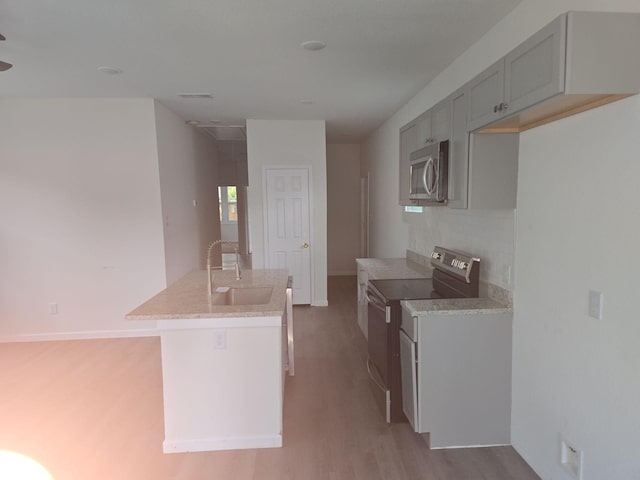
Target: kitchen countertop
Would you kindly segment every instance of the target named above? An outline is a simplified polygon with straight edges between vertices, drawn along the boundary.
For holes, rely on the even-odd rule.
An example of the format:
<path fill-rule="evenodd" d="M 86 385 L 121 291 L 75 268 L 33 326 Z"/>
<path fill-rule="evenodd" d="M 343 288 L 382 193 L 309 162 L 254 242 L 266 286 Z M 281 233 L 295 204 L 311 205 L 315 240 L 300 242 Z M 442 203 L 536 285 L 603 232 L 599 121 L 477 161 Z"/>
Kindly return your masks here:
<path fill-rule="evenodd" d="M 355 260 L 360 267 L 368 271 L 368 280 L 377 279 L 397 279 L 428 278 L 432 276 L 432 270 L 417 263 L 411 261 L 405 258 L 359 258 Z"/>
<path fill-rule="evenodd" d="M 183 277 L 132 311 L 125 315 L 126 320 L 176 320 L 249 317 L 282 317 L 285 308 L 286 290 L 289 275 L 287 270 L 248 270 L 242 271 L 240 280 L 235 280 L 235 272 L 230 270 L 214 270 L 213 288 L 220 287 L 261 287 L 268 286 L 273 287 L 271 299 L 268 304 L 252 305 L 215 305 L 210 303 L 207 291 L 207 274 L 206 270 L 192 272 Z"/>
<path fill-rule="evenodd" d="M 489 298 L 455 298 L 452 299 L 410 300 L 401 302 L 402 306 L 408 310 L 414 316 L 443 315 L 495 314 L 498 313 L 508 313 L 512 312 L 512 308 Z"/>

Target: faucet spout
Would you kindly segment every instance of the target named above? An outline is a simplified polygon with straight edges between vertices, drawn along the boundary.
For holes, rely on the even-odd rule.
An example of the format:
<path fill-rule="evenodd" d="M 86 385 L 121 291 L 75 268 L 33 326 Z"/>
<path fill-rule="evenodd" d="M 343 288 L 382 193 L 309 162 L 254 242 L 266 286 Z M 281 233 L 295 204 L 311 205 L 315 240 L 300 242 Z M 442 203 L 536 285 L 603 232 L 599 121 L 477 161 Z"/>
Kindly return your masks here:
<path fill-rule="evenodd" d="M 208 248 L 207 253 L 207 260 L 206 264 L 208 281 L 208 295 L 211 296 L 213 288 L 213 276 L 212 269 L 222 269 L 222 265 L 214 267 L 211 266 L 211 255 L 213 248 L 217 245 L 235 243 L 219 239 L 211 243 Z M 239 254 L 237 246 L 236 245 L 235 252 L 236 256 L 235 269 L 235 274 L 236 280 L 240 280 Z"/>

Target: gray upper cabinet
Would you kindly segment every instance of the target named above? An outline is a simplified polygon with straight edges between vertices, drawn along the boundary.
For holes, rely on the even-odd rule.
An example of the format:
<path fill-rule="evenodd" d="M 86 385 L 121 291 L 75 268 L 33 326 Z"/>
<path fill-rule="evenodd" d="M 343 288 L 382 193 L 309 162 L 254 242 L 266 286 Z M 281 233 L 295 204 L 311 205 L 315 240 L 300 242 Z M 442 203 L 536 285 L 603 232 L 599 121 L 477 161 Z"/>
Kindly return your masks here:
<path fill-rule="evenodd" d="M 516 197 L 519 139 L 520 132 L 636 94 L 640 88 L 640 55 L 636 52 L 640 41 L 640 13 L 569 12 L 560 16 L 474 78 L 463 87 L 400 130 L 400 204 L 410 205 L 409 195 L 410 155 L 412 151 L 436 141 L 450 139 L 449 180 L 449 196 L 447 205 L 452 208 L 491 209 L 516 208 Z"/>
<path fill-rule="evenodd" d="M 636 52 L 640 39 L 640 14 L 591 12 L 569 12 L 556 19 L 513 50 L 502 59 L 469 82 L 468 130 L 489 133 L 512 133 L 519 132 L 638 93 L 640 78 L 640 58 Z"/>
<path fill-rule="evenodd" d="M 501 118 L 502 114 L 498 109 L 498 105 L 504 102 L 504 59 L 501 59 L 473 79 L 468 85 L 469 96 L 467 130 L 472 130 L 491 123 Z"/>
<path fill-rule="evenodd" d="M 469 167 L 468 162 L 469 158 L 468 154 L 469 136 L 466 128 L 467 124 L 466 120 L 468 95 L 464 87 L 450 96 L 451 128 L 449 160 L 448 206 L 454 208 L 467 208 L 468 175 Z"/>
<path fill-rule="evenodd" d="M 505 57 L 504 78 L 504 103 L 497 108 L 501 113 L 508 114 L 512 112 L 516 112 L 563 92 L 565 83 L 566 20 L 564 16 L 558 18 L 535 34 Z"/>
<path fill-rule="evenodd" d="M 475 78 L 470 83 L 470 98 L 468 114 L 468 130 L 475 130 L 551 97 L 563 91 L 565 74 L 564 66 L 566 38 L 566 17 L 562 16 L 555 20 Z"/>
<path fill-rule="evenodd" d="M 451 134 L 451 126 L 450 122 L 451 118 L 451 103 L 449 99 L 446 99 L 433 107 L 428 113 L 430 113 L 430 120 L 431 130 L 430 143 L 443 141 L 449 139 Z"/>

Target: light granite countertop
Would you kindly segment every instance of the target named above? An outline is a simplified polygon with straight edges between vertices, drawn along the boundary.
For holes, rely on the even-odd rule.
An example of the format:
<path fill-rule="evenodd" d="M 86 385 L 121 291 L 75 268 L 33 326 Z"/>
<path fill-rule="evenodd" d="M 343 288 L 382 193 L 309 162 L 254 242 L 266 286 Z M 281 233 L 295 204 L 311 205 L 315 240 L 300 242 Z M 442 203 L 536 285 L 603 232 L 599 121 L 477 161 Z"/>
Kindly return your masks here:
<path fill-rule="evenodd" d="M 405 258 L 358 258 L 356 261 L 359 268 L 365 269 L 368 273 L 368 279 L 400 279 L 423 278 L 428 278 L 432 276 L 432 270 L 428 267 L 419 264 Z"/>
<path fill-rule="evenodd" d="M 252 305 L 213 305 L 207 293 L 207 274 L 205 270 L 191 272 L 183 277 L 126 315 L 124 319 L 133 320 L 159 320 L 198 319 L 250 317 L 267 317 L 282 316 L 285 308 L 286 290 L 289 275 L 287 270 L 243 270 L 239 281 L 235 279 L 235 272 L 230 270 L 215 270 L 213 288 L 220 287 L 261 287 L 268 286 L 273 287 L 271 299 L 268 304 Z"/>
<path fill-rule="evenodd" d="M 401 302 L 402 306 L 408 310 L 414 316 L 441 315 L 458 315 L 511 313 L 513 308 L 489 298 L 456 298 L 454 299 L 407 300 Z"/>

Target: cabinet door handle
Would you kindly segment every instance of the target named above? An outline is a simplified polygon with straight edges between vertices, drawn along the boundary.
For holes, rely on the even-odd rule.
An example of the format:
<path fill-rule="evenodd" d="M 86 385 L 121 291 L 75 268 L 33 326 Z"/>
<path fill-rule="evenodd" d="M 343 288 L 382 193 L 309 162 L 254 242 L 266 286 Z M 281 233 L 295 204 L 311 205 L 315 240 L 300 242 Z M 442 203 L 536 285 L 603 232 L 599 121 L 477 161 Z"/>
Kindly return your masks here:
<path fill-rule="evenodd" d="M 497 113 L 499 110 L 499 105 L 494 105 L 493 109 L 494 113 Z"/>
<path fill-rule="evenodd" d="M 508 103 L 502 103 L 501 106 L 501 110 L 507 110 L 509 107 Z"/>

